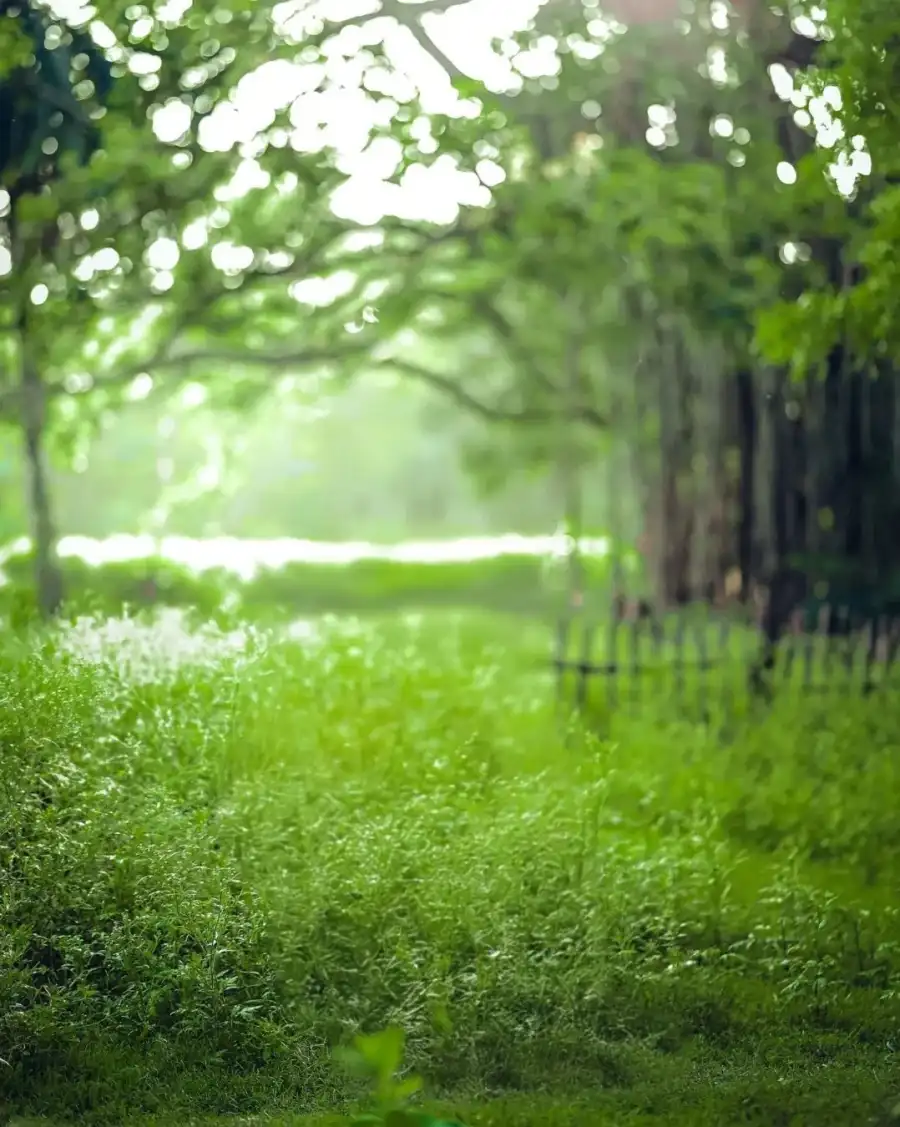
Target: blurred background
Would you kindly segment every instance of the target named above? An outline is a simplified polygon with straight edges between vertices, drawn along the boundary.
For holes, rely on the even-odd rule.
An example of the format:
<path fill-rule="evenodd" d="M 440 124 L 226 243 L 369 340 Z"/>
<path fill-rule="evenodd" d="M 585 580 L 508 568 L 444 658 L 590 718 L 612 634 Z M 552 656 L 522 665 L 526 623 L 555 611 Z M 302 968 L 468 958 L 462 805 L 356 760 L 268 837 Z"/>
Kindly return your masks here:
<path fill-rule="evenodd" d="M 437 1120 L 388 1112 L 356 1123 L 537 1127 L 897 1124 L 900 980 L 900 696 L 900 376 L 900 121 L 897 0 L 173 0 L 0 0 L 0 719 L 0 1123 L 336 1124 L 372 1094 L 339 1067 L 334 1049 L 367 1050 L 382 1106 L 413 1092 L 407 1067 L 427 1078 Z"/>
<path fill-rule="evenodd" d="M 4 11 L 0 183 L 0 538 L 8 544 L 7 591 L 30 589 L 43 614 L 90 593 L 151 602 L 176 596 L 175 569 L 187 566 L 185 540 L 231 542 L 205 551 L 218 566 L 236 563 L 236 541 L 290 540 L 382 546 L 440 540 L 417 559 L 458 564 L 452 588 L 485 597 L 485 559 L 464 579 L 464 541 L 516 536 L 545 538 L 502 553 L 521 556 L 519 599 L 541 599 L 552 535 L 572 592 L 584 585 L 571 548 L 603 560 L 612 587 L 627 564 L 636 594 L 667 607 L 695 599 L 744 602 L 789 565 L 818 581 L 841 573 L 856 585 L 891 587 L 900 525 L 900 395 L 891 353 L 889 234 L 895 203 L 889 130 L 858 92 L 886 79 L 873 62 L 836 55 L 823 11 L 800 4 L 780 14 L 753 0 L 618 0 L 364 2 L 184 5 L 36 5 Z M 447 587 L 447 572 L 415 573 L 410 559 L 388 582 L 392 599 Z M 324 563 L 323 552 L 295 547 L 293 565 Z M 127 592 L 122 555 L 154 554 L 133 566 Z M 509 590 L 508 558 L 494 573 L 493 587 Z M 278 571 L 279 561 L 257 545 L 254 560 Z"/>

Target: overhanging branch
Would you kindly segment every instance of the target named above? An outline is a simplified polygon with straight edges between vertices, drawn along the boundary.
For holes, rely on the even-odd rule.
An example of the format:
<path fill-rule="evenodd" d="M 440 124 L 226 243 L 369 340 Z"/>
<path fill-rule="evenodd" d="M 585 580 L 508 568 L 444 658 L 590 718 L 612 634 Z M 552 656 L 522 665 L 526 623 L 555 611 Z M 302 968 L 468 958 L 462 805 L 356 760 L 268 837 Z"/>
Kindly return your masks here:
<path fill-rule="evenodd" d="M 475 299 L 473 308 L 496 334 L 507 348 L 513 361 L 527 368 L 535 382 L 548 394 L 562 397 L 564 393 L 561 387 L 552 380 L 535 360 L 528 349 L 518 340 L 515 328 L 489 298 L 482 296 Z M 582 403 L 574 408 L 575 418 L 604 430 L 609 424 L 609 420 L 594 408 L 587 404 Z"/>
<path fill-rule="evenodd" d="M 211 346 L 178 353 L 167 349 L 159 349 L 153 356 L 116 370 L 98 381 L 97 387 L 118 387 L 126 385 L 142 374 L 151 374 L 163 370 L 187 373 L 196 366 L 217 364 L 244 368 L 259 367 L 277 370 L 307 367 L 345 360 L 370 352 L 371 344 L 323 347 L 279 352 L 260 350 L 249 351 Z M 61 393 L 65 389 L 55 384 L 51 392 Z"/>
<path fill-rule="evenodd" d="M 278 351 L 264 350 L 245 351 L 212 346 L 179 354 L 156 355 L 148 361 L 121 369 L 101 381 L 99 386 L 108 387 L 125 385 L 141 374 L 162 369 L 186 371 L 197 365 L 221 365 L 264 368 L 280 371 L 347 361 L 354 358 L 371 357 L 372 343 L 359 341 L 337 346 Z M 537 423 L 549 421 L 555 414 L 551 411 L 536 409 L 512 410 L 486 403 L 469 392 L 452 378 L 400 357 L 386 357 L 363 363 L 366 370 L 391 370 L 414 379 L 439 391 L 460 406 L 490 421 Z"/>
<path fill-rule="evenodd" d="M 418 19 L 427 14 L 442 14 L 450 9 L 463 6 L 472 0 L 424 0 L 420 3 L 405 3 L 400 0 L 383 0 L 381 8 L 377 11 L 335 20 L 327 20 L 326 25 L 329 33 L 334 34 L 349 26 L 358 26 L 369 23 L 374 20 L 387 17 L 393 18 L 404 26 L 417 25 Z"/>
<path fill-rule="evenodd" d="M 491 300 L 483 294 L 459 293 L 430 289 L 420 292 L 420 300 L 426 302 L 430 300 L 445 301 L 461 306 L 482 320 L 506 349 L 514 366 L 528 371 L 534 383 L 550 398 L 562 400 L 565 396 L 562 388 L 547 375 L 517 336 L 515 328 Z M 545 410 L 528 413 L 516 413 L 515 418 L 521 421 L 548 421 L 565 413 L 574 422 L 581 422 L 598 429 L 607 429 L 610 425 L 610 419 L 595 407 L 585 402 L 580 402 L 559 413 Z"/>
<path fill-rule="evenodd" d="M 466 79 L 470 77 L 449 58 L 441 48 L 437 46 L 420 22 L 420 16 L 429 12 L 441 12 L 458 5 L 453 3 L 412 5 L 402 3 L 398 0 L 383 0 L 382 10 L 384 15 L 394 18 L 399 24 L 407 29 L 421 47 L 434 61 L 438 63 L 451 79 Z"/>
<path fill-rule="evenodd" d="M 405 375 L 438 391 L 449 398 L 458 405 L 488 421 L 534 425 L 545 424 L 566 417 L 573 421 L 579 421 L 600 429 L 607 429 L 609 420 L 593 408 L 578 406 L 574 408 L 569 407 L 558 412 L 548 408 L 506 408 L 483 401 L 469 392 L 452 377 L 402 358 L 392 357 L 378 362 L 376 366 L 382 369 L 392 369 L 399 374 Z"/>
<path fill-rule="evenodd" d="M 488 421 L 496 422 L 535 423 L 548 422 L 553 416 L 552 412 L 532 409 L 514 410 L 487 403 L 473 395 L 450 376 L 442 374 L 403 358 L 391 357 L 377 362 L 373 367 L 383 370 L 388 369 L 409 377 L 443 394 L 458 405 Z"/>
<path fill-rule="evenodd" d="M 151 356 L 108 374 L 94 386 L 101 388 L 121 388 L 141 375 L 166 370 L 185 377 L 195 366 L 217 364 L 246 368 L 266 368 L 276 371 L 305 368 L 359 359 L 361 371 L 391 371 L 414 380 L 438 392 L 460 407 L 489 422 L 540 425 L 559 420 L 561 413 L 548 408 L 506 408 L 483 400 L 470 392 L 452 377 L 401 357 L 371 358 L 371 343 L 355 342 L 343 346 L 319 347 L 298 350 L 274 351 L 260 350 L 248 351 L 210 347 L 173 355 L 162 348 Z M 610 421 L 593 407 L 566 408 L 565 415 L 598 429 L 607 429 Z M 0 394 L 0 415 L 5 415 L 20 402 L 19 389 Z M 68 393 L 63 384 L 54 384 L 47 387 L 48 396 L 56 398 Z"/>

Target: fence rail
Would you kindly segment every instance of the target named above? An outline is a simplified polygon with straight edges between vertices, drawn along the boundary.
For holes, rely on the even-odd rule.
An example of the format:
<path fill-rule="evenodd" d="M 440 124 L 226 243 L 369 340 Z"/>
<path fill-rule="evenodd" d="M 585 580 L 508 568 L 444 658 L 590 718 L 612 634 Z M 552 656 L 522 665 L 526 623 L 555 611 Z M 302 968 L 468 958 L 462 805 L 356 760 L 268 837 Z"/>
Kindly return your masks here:
<path fill-rule="evenodd" d="M 688 607 L 654 619 L 624 619 L 612 608 L 607 620 L 593 619 L 583 613 L 570 613 L 560 619 L 551 664 L 556 673 L 559 698 L 583 709 L 592 698 L 592 684 L 603 683 L 606 705 L 641 701 L 650 692 L 702 703 L 713 694 L 769 698 L 788 690 L 812 694 L 834 692 L 870 694 L 894 684 L 900 656 L 900 615 L 879 615 L 868 619 L 855 617 L 846 606 L 823 607 L 813 630 L 801 616 L 795 615 L 788 629 L 773 643 L 759 624 L 707 608 Z"/>

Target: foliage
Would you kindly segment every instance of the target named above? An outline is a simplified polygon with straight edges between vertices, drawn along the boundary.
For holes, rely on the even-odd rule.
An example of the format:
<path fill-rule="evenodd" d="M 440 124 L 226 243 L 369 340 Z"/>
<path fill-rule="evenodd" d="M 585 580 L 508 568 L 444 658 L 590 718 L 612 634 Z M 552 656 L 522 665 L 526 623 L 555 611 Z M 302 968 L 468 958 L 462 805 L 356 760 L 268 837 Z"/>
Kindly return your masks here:
<path fill-rule="evenodd" d="M 417 1075 L 399 1079 L 396 1075 L 403 1062 L 404 1036 L 402 1029 L 392 1027 L 375 1034 L 356 1037 L 353 1048 L 342 1052 L 341 1058 L 349 1070 L 373 1080 L 378 1109 L 377 1113 L 361 1115 L 352 1120 L 353 1127 L 375 1127 L 382 1124 L 386 1127 L 461 1127 L 438 1119 L 424 1113 L 411 1110 L 406 1106 L 410 1097 L 420 1090 L 423 1081 Z"/>
<path fill-rule="evenodd" d="M 831 131 L 829 156 L 839 167 L 857 169 L 856 183 L 847 191 L 853 202 L 847 209 L 846 238 L 840 273 L 828 279 L 828 284 L 803 293 L 799 306 L 777 306 L 763 319 L 761 345 L 773 360 L 792 363 L 797 375 L 819 372 L 832 348 L 849 344 L 860 366 L 876 375 L 887 371 L 898 339 L 896 315 L 890 294 L 897 280 L 894 249 L 900 236 L 900 195 L 896 186 L 897 148 L 900 126 L 895 89 L 896 56 L 891 48 L 898 29 L 896 8 L 880 0 L 847 3 L 838 0 L 827 5 L 827 24 L 821 23 L 821 11 L 808 6 L 823 39 L 810 67 L 795 82 L 803 102 L 815 116 L 834 117 L 840 128 Z"/>
<path fill-rule="evenodd" d="M 748 362 L 756 347 L 801 372 L 817 365 L 845 327 L 860 349 L 886 338 L 895 210 L 889 186 L 863 217 L 849 212 L 824 175 L 830 156 L 813 153 L 809 127 L 795 128 L 764 76 L 781 25 L 743 38 L 701 4 L 678 50 L 670 29 L 635 26 L 613 34 L 592 9 L 561 2 L 547 5 L 507 54 L 520 92 L 500 95 L 461 73 L 431 38 L 419 14 L 456 6 L 449 0 L 411 12 L 390 3 L 386 8 L 449 73 L 460 95 L 449 112 L 424 111 L 415 87 L 372 94 L 371 145 L 389 141 L 398 155 L 388 184 L 450 160 L 482 179 L 479 207 L 466 207 L 455 221 L 438 225 L 375 215 L 369 224 L 337 217 L 329 203 L 347 176 L 322 138 L 304 151 L 291 132 L 308 100 L 287 92 L 250 147 L 201 141 L 202 126 L 223 118 L 230 97 L 281 77 L 301 42 L 303 73 L 329 87 L 327 60 L 352 41 L 360 50 L 359 89 L 380 90 L 372 75 L 391 75 L 393 63 L 372 17 L 275 26 L 256 8 L 209 6 L 200 18 L 141 29 L 140 58 L 156 82 L 118 73 L 110 90 L 99 155 L 83 170 L 60 164 L 61 176 L 39 199 L 47 215 L 34 226 L 35 246 L 46 247 L 45 231 L 59 227 L 51 249 L 31 259 L 52 294 L 36 312 L 48 379 L 60 400 L 69 388 L 96 420 L 146 370 L 158 382 L 179 374 L 209 381 L 214 398 L 239 408 L 270 392 L 273 373 L 336 367 L 347 378 L 385 366 L 490 419 L 531 423 L 530 430 L 476 443 L 473 464 L 486 480 L 504 476 L 515 462 L 545 463 L 558 457 L 561 425 L 583 458 L 597 449 L 597 429 L 638 430 L 652 444 L 654 419 L 643 401 L 628 407 L 634 371 L 666 361 L 656 326 L 669 322 L 727 352 L 726 370 Z M 889 78 L 873 60 L 890 36 L 890 20 L 874 0 L 871 8 L 834 8 L 835 51 L 818 54 L 815 82 L 837 82 L 852 120 L 864 134 Z M 191 91 L 195 120 L 174 148 L 156 141 L 147 116 L 172 95 L 203 47 L 212 20 L 217 48 L 203 85 Z M 867 277 L 849 294 L 829 292 L 828 266 L 816 248 L 823 235 L 849 244 L 860 234 Z M 298 300 L 297 284 L 332 277 L 348 283 L 328 302 Z M 786 157 L 797 167 L 798 183 L 788 190 L 773 182 L 774 165 Z M 80 232 L 66 219 L 98 200 L 98 226 Z M 118 43 L 127 41 L 131 19 L 114 7 L 104 15 Z M 555 43 L 546 63 L 553 81 L 528 77 L 549 33 Z M 105 248 L 124 265 L 87 275 L 86 262 Z M 71 439 L 83 412 L 63 402 L 56 422 Z M 143 339 L 125 345 L 123 338 L 140 308 L 148 308 Z M 167 267 L 139 268 L 147 253 L 166 246 Z M 719 51 L 730 76 L 696 65 Z M 785 264 L 785 243 L 814 249 Z"/>
<path fill-rule="evenodd" d="M 864 136 L 880 170 L 889 175 L 896 160 L 896 140 L 900 122 L 900 104 L 897 100 L 897 61 L 890 48 L 900 27 L 897 9 L 883 0 L 863 0 L 858 4 L 837 0 L 829 5 L 827 15 L 829 33 L 819 61 L 825 73 L 822 77 L 838 86 L 841 95 L 839 109 L 845 128 L 845 145 L 860 133 Z"/>
<path fill-rule="evenodd" d="M 610 282 L 619 281 L 623 256 L 640 285 L 670 283 L 669 298 L 683 298 L 681 276 L 704 277 L 721 296 L 722 288 L 708 267 L 702 274 L 683 256 L 690 246 L 715 257 L 727 228 L 710 230 L 711 216 L 728 216 L 726 188 L 709 169 L 680 161 L 661 168 L 655 154 L 635 146 L 608 160 L 598 158 L 593 141 L 616 141 L 582 121 L 581 131 L 570 128 L 573 105 L 584 100 L 586 82 L 595 96 L 611 93 L 598 59 L 603 37 L 572 12 L 570 32 L 588 48 L 562 74 L 571 84 L 549 99 L 499 100 L 477 84 L 468 83 L 469 102 L 476 95 L 483 111 L 476 120 L 422 115 L 413 96 L 383 129 L 387 137 L 404 144 L 404 156 L 391 179 L 396 182 L 412 164 L 428 165 L 451 155 L 468 168 L 480 153 L 494 152 L 493 165 L 507 173 L 507 182 L 494 191 L 495 207 L 486 214 L 466 213 L 458 227 L 442 233 L 411 223 L 381 222 L 379 258 L 372 257 L 372 242 L 352 251 L 345 235 L 355 226 L 328 216 L 327 196 L 341 182 L 326 152 L 303 158 L 276 142 L 283 123 L 277 118 L 263 131 L 251 162 L 261 186 L 215 206 L 208 197 L 238 170 L 239 152 L 212 153 L 188 138 L 189 168 L 177 171 L 163 146 L 158 170 L 148 168 L 146 109 L 160 102 L 134 88 L 139 100 L 127 125 L 110 111 L 110 130 L 118 120 L 120 165 L 134 169 L 127 145 L 143 145 L 140 185 L 124 182 L 120 213 L 153 217 L 138 247 L 118 247 L 125 230 L 96 228 L 103 246 L 111 244 L 136 263 L 150 240 L 180 238 L 188 227 L 216 218 L 211 243 L 240 248 L 244 264 L 225 279 L 209 266 L 209 248 L 181 249 L 176 267 L 134 280 L 160 288 L 164 274 L 170 288 L 150 298 L 159 313 L 159 347 L 118 368 L 126 372 L 200 364 L 211 376 L 216 362 L 271 367 L 301 364 L 304 355 L 321 361 L 336 353 L 369 354 L 372 343 L 340 341 L 344 324 L 352 320 L 364 326 L 374 293 L 378 319 L 363 334 L 386 344 L 411 324 L 424 300 L 434 305 L 433 284 L 410 291 L 406 281 L 434 256 L 434 277 L 460 274 L 449 286 L 453 333 L 471 327 L 473 313 L 489 335 L 503 377 L 498 345 L 514 363 L 531 353 L 530 371 L 497 399 L 468 389 L 450 373 L 425 369 L 401 356 L 400 369 L 493 416 L 545 420 L 559 415 L 560 385 L 552 373 L 566 336 L 586 329 L 572 324 L 573 287 L 582 319 L 588 297 L 598 289 L 598 266 Z M 353 289 L 317 317 L 304 352 L 296 348 L 298 308 L 286 285 L 321 271 L 351 270 L 357 277 Z M 237 59 L 196 96 L 215 113 L 228 91 L 261 60 L 263 23 L 253 51 L 245 44 L 239 10 L 226 28 L 243 41 Z M 550 161 L 541 149 L 533 114 L 563 128 Z M 594 376 L 576 397 L 579 413 L 596 423 L 605 417 L 592 386 Z M 104 186 L 71 174 L 71 193 L 104 197 Z M 423 122 L 438 144 L 431 158 L 414 149 Z M 533 337 L 534 311 L 556 305 L 556 316 L 542 322 L 544 341 Z M 613 302 L 598 322 L 608 336 L 619 313 Z M 157 51 L 159 73 L 177 81 L 170 57 Z M 122 321 L 108 319 L 102 342 L 122 334 Z M 304 58 L 313 66 L 317 42 L 307 33 Z M 101 285 L 120 290 L 125 280 L 117 269 Z M 607 48 L 628 60 L 632 41 Z M 501 278 L 506 282 L 498 304 L 487 300 Z M 197 49 L 189 27 L 178 27 L 191 52 Z M 173 184 L 161 209 L 158 182 Z M 75 289 L 95 297 L 98 282 Z M 231 48 L 217 30 L 220 56 Z M 97 328 L 83 332 L 97 347 Z M 60 299 L 71 299 L 71 283 Z"/>
<path fill-rule="evenodd" d="M 159 85 L 119 71 L 106 99 L 99 152 L 85 169 L 61 162 L 57 179 L 38 199 L 48 214 L 34 226 L 36 282 L 52 291 L 32 315 L 56 409 L 52 423 L 72 454 L 84 455 L 84 418 L 106 419 L 137 376 L 149 387 L 184 378 L 205 382 L 211 401 L 241 412 L 274 390 L 305 397 L 301 371 L 349 380 L 383 371 L 406 377 L 487 421 L 526 424 L 472 437 L 469 464 L 483 483 L 494 488 L 524 463 L 534 471 L 567 460 L 570 474 L 604 457 L 618 468 L 623 444 L 650 466 L 659 443 L 659 409 L 648 391 L 653 373 L 670 368 L 674 347 L 719 379 L 758 362 L 757 351 L 802 373 L 815 368 L 846 330 L 862 350 L 873 340 L 876 295 L 891 292 L 891 196 L 880 197 L 882 236 L 867 238 L 861 260 L 885 259 L 851 294 L 834 294 L 834 247 L 848 247 L 867 228 L 828 185 L 829 156 L 815 151 L 810 129 L 773 95 L 765 70 L 784 25 L 736 34 L 737 24 L 701 4 L 679 40 L 668 26 L 611 31 L 589 8 L 562 2 L 545 5 L 530 28 L 503 47 L 518 93 L 497 93 L 465 75 L 441 52 L 421 15 L 455 6 L 449 0 L 411 9 L 389 3 L 382 12 L 401 22 L 452 77 L 457 92 L 440 112 L 425 107 L 423 92 L 397 74 L 385 23 L 364 15 L 330 23 L 299 16 L 283 26 L 257 8 L 208 6 L 196 17 L 146 31 L 139 54 Z M 330 59 L 357 57 L 346 77 L 372 115 L 359 151 L 385 153 L 385 183 L 396 189 L 412 175 L 454 166 L 470 176 L 471 202 L 450 219 L 432 223 L 373 212 L 360 221 L 331 206 L 348 182 L 346 158 L 302 114 L 317 112 L 310 99 L 338 80 Z M 188 131 L 171 145 L 158 142 L 147 114 L 164 111 L 204 45 L 212 19 L 218 49 L 204 84 L 189 95 L 195 113 Z M 282 82 L 285 90 L 251 142 L 214 141 L 229 106 Z M 128 38 L 131 16 L 109 12 L 111 33 L 121 45 Z M 780 159 L 797 168 L 797 184 L 779 187 L 773 173 Z M 72 224 L 87 202 L 100 218 L 89 232 Z M 117 258 L 119 267 L 96 270 L 96 253 Z M 542 50 L 547 74 L 530 78 Z"/>
<path fill-rule="evenodd" d="M 560 733 L 542 676 L 522 649 L 524 626 L 490 619 L 433 617 L 415 622 L 323 622 L 298 641 L 250 630 L 179 633 L 163 618 L 155 626 L 101 620 L 5 643 L 0 849 L 4 850 L 0 975 L 7 1110 L 122 1120 L 139 1108 L 172 1116 L 289 1107 L 297 1114 L 365 1097 L 330 1064 L 330 1048 L 374 1029 L 403 1028 L 410 1068 L 430 1078 L 436 1097 L 414 1107 L 471 1123 L 577 1122 L 756 1123 L 865 1119 L 890 1105 L 900 933 L 889 893 L 896 876 L 896 718 L 889 696 L 878 709 L 826 701 L 813 717 L 788 700 L 723 750 L 708 733 L 664 712 L 620 720 L 606 742 L 577 727 Z"/>
<path fill-rule="evenodd" d="M 77 159 L 63 137 L 53 137 L 59 156 L 36 183 L 22 173 L 11 189 L 5 246 L 12 259 L 2 281 L 8 318 L 28 309 L 28 342 L 50 397 L 61 401 L 55 424 L 70 438 L 82 405 L 89 405 L 89 417 L 99 418 L 148 367 L 161 375 L 175 352 L 181 364 L 186 346 L 219 334 L 231 316 L 235 289 L 264 286 L 274 273 L 288 279 L 309 273 L 317 251 L 311 237 L 328 193 L 329 171 L 316 162 L 308 169 L 294 159 L 287 182 L 284 156 L 274 146 L 256 173 L 274 188 L 264 208 L 253 191 L 236 209 L 231 261 L 224 263 L 207 243 L 208 232 L 229 218 L 226 206 L 215 203 L 249 159 L 228 126 L 232 98 L 266 78 L 257 68 L 285 65 L 296 48 L 276 29 L 268 9 L 234 0 L 193 6 L 189 18 L 174 17 L 163 9 L 151 16 L 138 6 L 106 5 L 88 27 L 89 9 L 66 24 L 26 5 L 21 18 L 47 22 L 48 63 L 61 73 L 88 58 L 86 78 L 66 91 L 80 118 L 97 121 L 90 160 Z M 39 59 L 8 76 L 4 90 L 17 83 L 17 96 L 37 113 L 48 107 Z M 297 171 L 319 198 L 319 208 L 302 207 Z M 110 80 L 102 87 L 91 70 L 95 59 L 109 68 Z M 36 127 L 26 138 L 30 153 L 47 140 Z M 274 106 L 270 127 L 281 126 L 286 106 Z M 15 388 L 7 387 L 6 404 L 15 405 Z M 305 261 L 300 269 L 293 268 L 300 247 Z M 271 244 L 269 220 L 280 237 Z M 322 360 L 311 341 L 312 361 Z M 248 242 L 235 240 L 241 226 Z"/>
<path fill-rule="evenodd" d="M 0 91 L 2 122 L 0 137 L 0 172 L 14 204 L 25 195 L 39 195 L 42 187 L 59 176 L 61 160 L 68 159 L 73 166 L 84 165 L 96 151 L 100 136 L 90 114 L 104 105 L 113 83 L 112 65 L 85 30 L 56 21 L 42 7 L 26 4 L 20 8 L 6 3 L 1 14 L 4 69 Z M 83 75 L 80 83 L 75 82 L 75 74 Z M 83 103 L 96 94 L 94 103 Z"/>
<path fill-rule="evenodd" d="M 634 373 L 669 363 L 659 326 L 726 353 L 725 372 L 753 361 L 756 345 L 802 366 L 813 362 L 786 321 L 799 293 L 820 285 L 821 262 L 778 259 L 785 242 L 811 240 L 818 231 L 845 237 L 854 229 L 823 174 L 826 161 L 810 153 L 808 130 L 795 130 L 765 78 L 766 41 L 745 43 L 699 11 L 681 52 L 660 29 L 611 34 L 590 10 L 562 3 L 548 5 L 508 55 L 524 87 L 516 96 L 499 95 L 460 73 L 418 23 L 395 5 L 386 8 L 451 75 L 461 97 L 448 113 L 423 112 L 415 90 L 395 95 L 395 111 L 371 127 L 372 147 L 389 142 L 396 157 L 389 185 L 449 160 L 481 181 L 478 206 L 465 207 L 455 221 L 437 225 L 373 215 L 364 240 L 356 223 L 331 216 L 323 201 L 340 180 L 326 149 L 306 161 L 276 143 L 279 125 L 261 134 L 255 163 L 269 182 L 218 208 L 230 244 L 255 250 L 246 260 L 269 261 L 267 281 L 237 273 L 233 290 L 180 335 L 181 346 L 156 359 L 159 372 L 184 368 L 211 380 L 215 395 L 240 406 L 271 389 L 271 374 L 311 362 L 336 364 L 346 378 L 384 368 L 415 380 L 488 420 L 530 424 L 475 444 L 472 463 L 486 482 L 500 480 L 516 462 L 552 463 L 566 444 L 582 462 L 598 449 L 597 430 L 634 434 L 646 450 L 655 442 L 655 415 L 634 391 Z M 296 280 L 341 279 L 347 284 L 309 320 L 303 349 L 297 346 Z M 552 83 L 520 78 L 549 30 L 555 40 Z M 723 51 L 732 77 L 697 76 L 697 61 L 707 51 Z M 779 190 L 773 167 L 787 155 L 801 171 L 802 190 Z M 380 40 L 368 16 L 341 24 L 332 47 L 353 28 L 367 50 Z M 785 123 L 800 136 L 801 153 L 791 154 L 772 137 Z M 189 276 L 184 293 L 207 293 Z M 669 63 L 660 64 L 659 35 L 663 34 Z M 216 380 L 218 363 L 228 365 L 228 381 Z M 307 205 L 297 221 L 296 192 Z"/>

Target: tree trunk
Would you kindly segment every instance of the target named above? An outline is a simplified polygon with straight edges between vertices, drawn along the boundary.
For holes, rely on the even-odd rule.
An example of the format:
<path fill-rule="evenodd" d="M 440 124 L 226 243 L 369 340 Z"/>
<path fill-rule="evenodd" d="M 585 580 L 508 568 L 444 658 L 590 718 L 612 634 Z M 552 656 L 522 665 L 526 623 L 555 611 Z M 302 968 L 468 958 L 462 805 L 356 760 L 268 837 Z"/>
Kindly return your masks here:
<path fill-rule="evenodd" d="M 63 596 L 62 576 L 56 556 L 57 534 L 52 514 L 44 439 L 45 427 L 45 389 L 33 358 L 29 341 L 27 321 L 23 316 L 20 321 L 20 351 L 22 406 L 22 420 L 27 468 L 29 509 L 32 523 L 34 552 L 34 575 L 38 608 L 42 617 L 49 618 L 56 614 L 60 608 Z"/>
<path fill-rule="evenodd" d="M 565 360 L 565 400 L 563 413 L 558 422 L 558 460 L 566 533 L 569 538 L 568 573 L 568 597 L 570 610 L 584 606 L 585 586 L 585 570 L 583 556 L 584 512 L 583 466 L 576 404 L 580 401 L 582 376 L 582 348 L 584 336 L 583 311 L 581 302 L 566 295 L 563 303 L 571 316 Z"/>
<path fill-rule="evenodd" d="M 738 557 L 741 582 L 739 595 L 742 603 L 749 603 L 758 565 L 756 546 L 758 532 L 755 524 L 757 472 L 756 465 L 758 429 L 755 392 L 752 371 L 742 367 L 735 378 L 740 458 L 738 521 Z"/>

